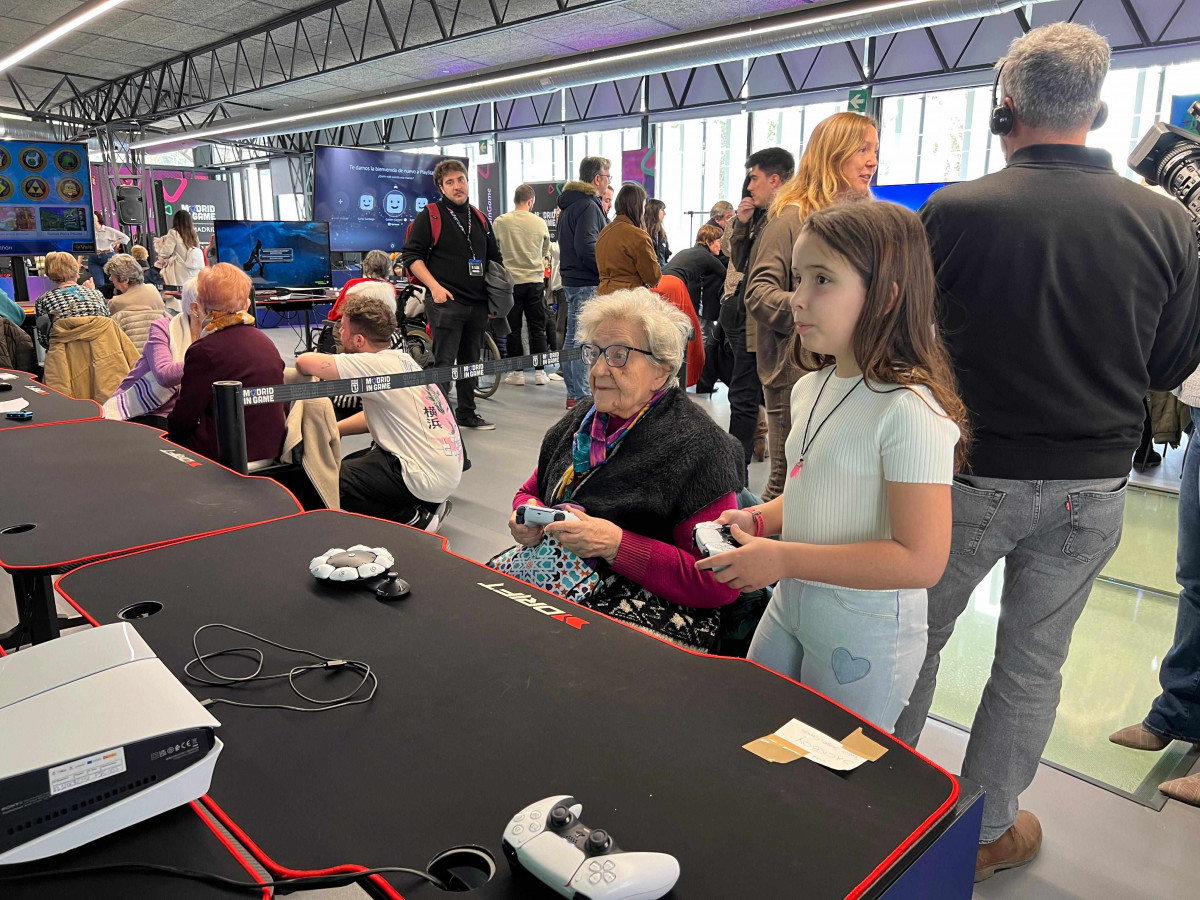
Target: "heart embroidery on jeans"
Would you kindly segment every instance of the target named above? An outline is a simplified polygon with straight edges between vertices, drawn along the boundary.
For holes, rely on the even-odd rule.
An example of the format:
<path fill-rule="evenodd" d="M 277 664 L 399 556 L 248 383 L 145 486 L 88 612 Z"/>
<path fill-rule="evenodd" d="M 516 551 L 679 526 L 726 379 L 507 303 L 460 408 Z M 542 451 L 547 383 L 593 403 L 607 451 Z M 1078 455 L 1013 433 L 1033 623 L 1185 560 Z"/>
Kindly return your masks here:
<path fill-rule="evenodd" d="M 832 654 L 832 667 L 838 683 L 844 685 L 863 679 L 869 673 L 871 666 L 870 660 L 866 658 L 855 657 L 845 647 L 837 647 Z"/>

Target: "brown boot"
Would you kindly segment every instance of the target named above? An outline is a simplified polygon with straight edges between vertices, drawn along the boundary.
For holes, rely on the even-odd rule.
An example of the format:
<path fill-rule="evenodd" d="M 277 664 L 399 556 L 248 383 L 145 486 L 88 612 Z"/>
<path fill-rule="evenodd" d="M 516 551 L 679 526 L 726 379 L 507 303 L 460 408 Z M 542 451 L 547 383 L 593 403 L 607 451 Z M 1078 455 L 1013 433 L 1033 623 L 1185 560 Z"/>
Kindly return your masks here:
<path fill-rule="evenodd" d="M 760 405 L 753 452 L 754 461 L 758 462 L 762 462 L 768 454 L 768 425 L 765 407 Z"/>
<path fill-rule="evenodd" d="M 1032 861 L 1038 854 L 1042 840 L 1042 829 L 1039 821 L 1033 814 L 1026 811 L 1019 811 L 1015 823 L 999 838 L 993 842 L 979 845 L 975 877 L 976 883 L 991 877 L 998 871 L 1022 866 Z"/>
<path fill-rule="evenodd" d="M 1115 744 L 1137 750 L 1154 751 L 1159 751 L 1165 748 L 1172 741 L 1151 732 L 1142 722 L 1122 729 L 1110 735 L 1109 740 Z"/>
<path fill-rule="evenodd" d="M 1159 790 L 1170 798 L 1195 806 L 1200 806 L 1200 773 L 1176 779 L 1161 784 Z"/>

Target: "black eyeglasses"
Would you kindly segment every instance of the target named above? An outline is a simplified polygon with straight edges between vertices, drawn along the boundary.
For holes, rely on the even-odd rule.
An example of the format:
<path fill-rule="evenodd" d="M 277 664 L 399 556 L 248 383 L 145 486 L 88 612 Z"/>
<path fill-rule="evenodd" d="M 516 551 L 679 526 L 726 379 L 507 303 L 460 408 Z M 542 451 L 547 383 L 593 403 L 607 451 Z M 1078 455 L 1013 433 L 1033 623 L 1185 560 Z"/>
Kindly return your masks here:
<path fill-rule="evenodd" d="M 584 342 L 581 346 L 583 360 L 590 368 L 603 355 L 607 365 L 611 368 L 621 368 L 625 366 L 632 352 L 642 353 L 653 358 L 653 354 L 649 351 L 624 345 L 611 345 L 607 347 L 600 347 L 593 343 Z"/>

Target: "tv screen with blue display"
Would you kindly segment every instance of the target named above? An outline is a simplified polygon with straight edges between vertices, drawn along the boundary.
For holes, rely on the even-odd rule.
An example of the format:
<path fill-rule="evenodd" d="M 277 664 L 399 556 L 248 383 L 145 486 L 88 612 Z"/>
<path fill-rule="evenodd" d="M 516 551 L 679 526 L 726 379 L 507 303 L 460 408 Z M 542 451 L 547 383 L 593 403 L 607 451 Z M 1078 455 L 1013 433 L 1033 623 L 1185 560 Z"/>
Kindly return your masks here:
<path fill-rule="evenodd" d="M 40 255 L 54 251 L 85 253 L 94 251 L 94 230 L 87 148 L 81 144 L 0 140 L 0 255 Z"/>
<path fill-rule="evenodd" d="M 322 288 L 332 286 L 330 251 L 330 228 L 328 222 L 246 221 L 216 220 L 215 225 L 217 260 L 238 266 L 249 275 L 256 290 L 280 288 Z"/>
<path fill-rule="evenodd" d="M 953 182 L 946 183 L 925 183 L 878 185 L 872 187 L 872 193 L 875 199 L 898 204 L 914 211 L 919 210 L 933 193 Z"/>
<path fill-rule="evenodd" d="M 409 225 L 426 205 L 442 198 L 433 181 L 433 169 L 441 161 L 452 157 L 467 165 L 467 158 L 406 152 L 318 145 L 314 152 L 314 218 L 330 221 L 332 250 L 365 252 L 375 248 L 394 253 L 403 247 Z"/>

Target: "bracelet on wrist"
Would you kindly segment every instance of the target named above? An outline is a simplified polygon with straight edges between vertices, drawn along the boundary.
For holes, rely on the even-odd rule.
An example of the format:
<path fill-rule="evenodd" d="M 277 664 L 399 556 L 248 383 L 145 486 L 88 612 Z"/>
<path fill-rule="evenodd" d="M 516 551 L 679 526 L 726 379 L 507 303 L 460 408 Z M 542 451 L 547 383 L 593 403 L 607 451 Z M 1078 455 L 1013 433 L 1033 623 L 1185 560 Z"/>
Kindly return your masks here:
<path fill-rule="evenodd" d="M 757 537 L 765 537 L 765 520 L 760 510 L 752 507 L 748 510 L 751 514 L 754 528 L 754 535 Z"/>

